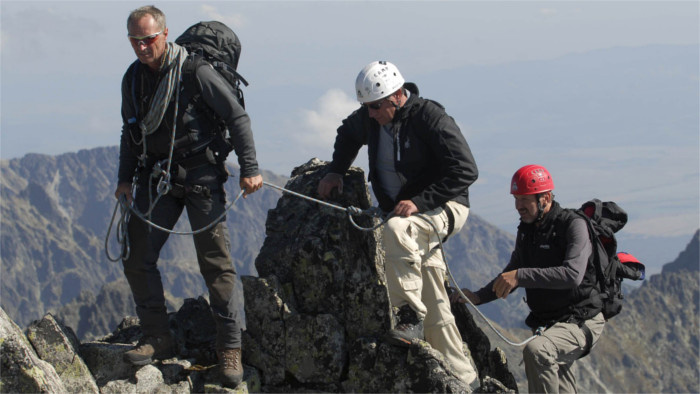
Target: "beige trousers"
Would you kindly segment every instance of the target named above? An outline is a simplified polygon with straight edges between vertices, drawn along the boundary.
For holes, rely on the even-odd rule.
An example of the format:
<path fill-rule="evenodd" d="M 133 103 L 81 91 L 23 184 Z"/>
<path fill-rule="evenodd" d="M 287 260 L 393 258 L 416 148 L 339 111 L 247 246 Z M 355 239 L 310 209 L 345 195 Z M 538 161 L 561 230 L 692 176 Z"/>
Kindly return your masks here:
<path fill-rule="evenodd" d="M 574 363 L 582 354 L 586 345 L 586 338 L 584 332 L 577 324 L 569 323 L 556 323 L 541 335 L 528 343 L 523 351 L 523 357 L 528 383 L 528 392 L 533 393 L 577 393 L 574 371 Z M 594 347 L 602 333 L 605 323 L 602 312 L 583 323 L 591 330 Z"/>
<path fill-rule="evenodd" d="M 438 236 L 441 240 L 447 235 L 449 219 L 443 207 L 423 213 L 422 215 L 433 222 L 437 230 L 437 235 L 432 226 L 417 216 L 391 218 L 383 228 L 383 240 L 385 252 L 385 268 L 390 299 L 392 306 L 399 307 L 408 304 L 424 322 L 425 339 L 435 349 L 441 351 L 463 382 L 469 384 L 477 378 L 477 374 L 468 358 L 464 354 L 462 340 L 451 311 L 449 299 L 445 288 L 446 268 L 439 245 Z M 459 203 L 447 202 L 455 217 L 453 234 L 459 232 L 464 225 L 469 213 L 469 208 Z"/>

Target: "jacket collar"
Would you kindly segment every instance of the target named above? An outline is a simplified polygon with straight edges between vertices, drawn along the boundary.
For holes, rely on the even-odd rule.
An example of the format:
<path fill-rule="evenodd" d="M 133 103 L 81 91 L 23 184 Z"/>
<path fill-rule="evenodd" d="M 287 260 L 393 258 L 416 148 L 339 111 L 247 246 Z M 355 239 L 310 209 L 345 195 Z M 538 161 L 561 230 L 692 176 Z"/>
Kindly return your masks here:
<path fill-rule="evenodd" d="M 410 96 L 404 105 L 397 110 L 392 121 L 392 123 L 404 118 L 408 117 L 414 107 L 418 104 L 419 98 L 419 92 L 418 88 L 416 84 L 411 82 L 406 82 L 402 87 L 410 92 Z"/>
<path fill-rule="evenodd" d="M 549 211 L 544 215 L 542 219 L 537 226 L 534 225 L 537 223 L 527 223 L 520 221 L 518 229 L 525 232 L 532 232 L 536 228 L 540 231 L 543 231 L 549 228 L 562 211 L 562 209 L 558 202 L 553 200 Z"/>

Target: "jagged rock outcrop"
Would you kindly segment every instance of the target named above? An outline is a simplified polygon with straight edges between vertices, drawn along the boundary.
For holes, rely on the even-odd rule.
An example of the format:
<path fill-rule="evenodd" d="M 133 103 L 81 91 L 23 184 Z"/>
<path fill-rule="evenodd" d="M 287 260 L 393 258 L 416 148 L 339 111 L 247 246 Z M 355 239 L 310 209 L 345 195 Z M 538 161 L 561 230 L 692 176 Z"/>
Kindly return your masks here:
<path fill-rule="evenodd" d="M 42 320 L 33 322 L 26 330 L 26 335 L 39 357 L 51 364 L 63 383 L 67 391 L 71 393 L 100 393 L 97 385 L 89 370 L 79 355 L 79 342 L 73 330 L 58 323 L 52 315 L 48 314 Z"/>
<path fill-rule="evenodd" d="M 115 204 L 113 193 L 119 147 L 104 147 L 53 156 L 30 154 L 18 159 L 0 160 L 0 215 L 3 221 L 0 236 L 0 257 L 3 263 L 0 288 L 0 303 L 10 317 L 23 327 L 49 313 L 73 328 L 80 340 L 91 340 L 107 335 L 126 316 L 134 313 L 130 291 L 122 280 L 121 264 L 108 261 L 105 255 L 105 236 Z M 471 287 L 483 284 L 498 273 L 512 250 L 513 236 L 486 222 L 474 211 L 461 232 L 451 237 L 445 248 L 455 276 L 461 287 Z M 281 192 L 265 186 L 249 198 L 239 200 L 227 216 L 233 261 L 239 275 L 257 275 L 254 261 L 263 243 L 266 213 L 277 204 Z M 207 292 L 199 272 L 190 236 L 171 236 L 162 251 L 159 262 L 170 310 L 176 310 L 186 298 L 196 297 Z M 506 303 L 491 303 L 483 307 L 484 311 L 501 322 L 521 323 L 521 303 L 506 301 Z M 267 182 L 283 186 L 288 178 L 263 170 L 262 175 Z M 239 192 L 236 179 L 225 183 L 229 201 Z M 113 227 L 109 245 L 110 254 L 115 257 L 117 250 Z M 184 216 L 176 226 L 176 230 L 190 230 Z M 237 169 L 231 165 L 229 172 L 236 175 Z"/>
<path fill-rule="evenodd" d="M 285 194 L 279 201 L 277 207 L 269 212 L 266 225 L 267 237 L 255 263 L 260 277 L 243 277 L 248 328 L 244 336 L 244 360 L 261 371 L 264 387 L 277 391 L 318 390 L 333 392 L 468 392 L 468 387 L 456 377 L 442 355 L 421 340 L 407 349 L 394 347 L 382 342 L 381 338 L 391 325 L 391 309 L 386 288 L 379 231 L 361 231 L 350 226 L 345 212 Z M 344 207 L 353 206 L 362 209 L 370 207 L 370 196 L 361 169 L 351 168 L 344 178 L 343 194 L 331 203 Z M 319 181 L 326 173 L 326 163 L 314 159 L 294 170 L 285 188 L 307 196 L 314 196 Z M 369 228 L 377 223 L 366 217 L 360 217 L 355 220 L 360 227 Z M 493 364 L 486 354 L 482 366 Z"/>
<path fill-rule="evenodd" d="M 169 314 L 170 329 L 175 339 L 177 356 L 172 358 L 141 367 L 132 366 L 122 361 L 123 354 L 132 348 L 142 335 L 137 318 L 125 318 L 113 333 L 97 341 L 84 342 L 80 347 L 81 355 L 92 373 L 102 393 L 145 392 L 165 392 L 180 393 L 203 392 L 224 392 L 228 390 L 220 385 L 214 346 L 215 340 L 215 332 L 211 309 L 206 299 L 202 297 L 196 299 L 187 299 L 181 308 L 176 312 Z M 239 392 L 260 391 L 260 379 L 255 369 L 245 366 L 244 382 L 238 388 Z"/>

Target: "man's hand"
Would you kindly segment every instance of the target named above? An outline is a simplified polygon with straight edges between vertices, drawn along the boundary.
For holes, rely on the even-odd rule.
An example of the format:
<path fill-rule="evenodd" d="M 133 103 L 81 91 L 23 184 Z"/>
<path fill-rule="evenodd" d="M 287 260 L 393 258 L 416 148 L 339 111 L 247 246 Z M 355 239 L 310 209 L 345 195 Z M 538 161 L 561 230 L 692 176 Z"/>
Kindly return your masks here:
<path fill-rule="evenodd" d="M 415 204 L 410 200 L 402 200 L 395 206 L 394 211 L 395 215 L 406 217 L 408 217 L 415 213 L 418 213 L 419 211 Z"/>
<path fill-rule="evenodd" d="M 262 187 L 263 183 L 263 179 L 261 175 L 257 175 L 252 177 L 247 177 L 241 178 L 239 183 L 240 187 L 244 192 L 243 197 L 247 199 L 247 195 L 251 194 L 258 190 Z"/>
<path fill-rule="evenodd" d="M 478 305 L 481 303 L 479 297 L 468 289 L 463 287 L 461 290 L 473 305 Z M 467 300 L 460 296 L 459 292 L 455 291 L 450 294 L 450 301 L 453 303 L 459 302 L 460 303 L 466 303 Z"/>
<path fill-rule="evenodd" d="M 342 193 L 343 189 L 343 177 L 341 174 L 333 173 L 327 173 L 324 177 L 319 183 L 317 190 L 318 195 L 324 200 L 329 198 L 333 189 L 338 189 L 338 193 Z"/>
<path fill-rule="evenodd" d="M 122 194 L 126 196 L 127 201 L 128 205 L 132 203 L 133 199 L 131 192 L 132 184 L 129 182 L 121 182 L 123 183 L 119 183 L 116 189 L 114 194 L 116 199 L 119 200 Z"/>
<path fill-rule="evenodd" d="M 504 299 L 509 295 L 512 290 L 518 286 L 517 274 L 517 270 L 505 272 L 500 274 L 496 279 L 493 286 L 493 290 L 498 298 L 502 298 Z"/>

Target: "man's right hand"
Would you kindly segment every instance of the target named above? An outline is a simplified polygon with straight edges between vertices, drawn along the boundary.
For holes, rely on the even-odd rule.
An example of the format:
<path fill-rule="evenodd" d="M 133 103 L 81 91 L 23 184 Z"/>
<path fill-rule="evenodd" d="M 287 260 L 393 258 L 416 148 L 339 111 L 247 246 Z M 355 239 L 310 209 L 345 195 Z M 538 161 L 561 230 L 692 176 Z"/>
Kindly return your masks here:
<path fill-rule="evenodd" d="M 128 205 L 129 204 L 131 204 L 133 200 L 131 193 L 132 184 L 129 182 L 121 182 L 123 183 L 119 183 L 115 192 L 115 198 L 119 200 L 121 195 L 124 194 L 126 197 Z"/>
<path fill-rule="evenodd" d="M 319 183 L 317 190 L 318 195 L 323 199 L 328 199 L 331 195 L 332 191 L 337 188 L 339 193 L 342 193 L 343 185 L 343 177 L 341 174 L 333 173 L 327 173 L 324 177 Z"/>
<path fill-rule="evenodd" d="M 466 288 L 460 289 L 473 305 L 480 305 L 480 298 L 475 294 Z M 459 292 L 455 291 L 450 294 L 450 301 L 454 303 L 457 302 L 466 304 L 467 300 L 460 296 Z"/>

